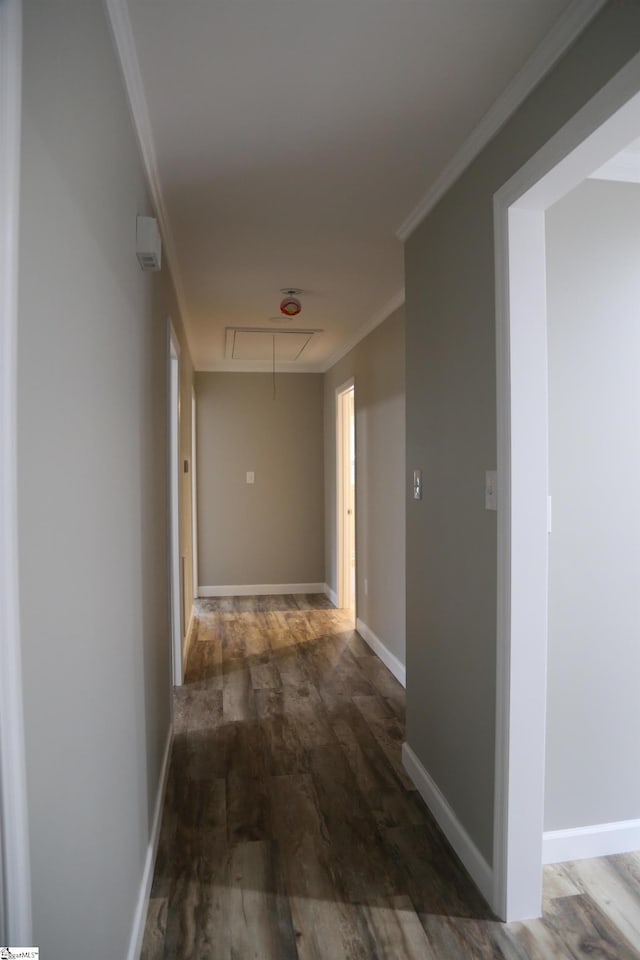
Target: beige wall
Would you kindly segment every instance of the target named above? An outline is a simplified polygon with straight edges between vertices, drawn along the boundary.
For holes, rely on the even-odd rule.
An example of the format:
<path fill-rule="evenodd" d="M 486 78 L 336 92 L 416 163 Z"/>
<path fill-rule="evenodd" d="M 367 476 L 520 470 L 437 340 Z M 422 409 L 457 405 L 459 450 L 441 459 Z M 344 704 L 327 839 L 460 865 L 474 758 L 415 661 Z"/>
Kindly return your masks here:
<path fill-rule="evenodd" d="M 203 586 L 315 583 L 324 583 L 323 502 L 323 383 L 321 374 L 278 374 L 276 381 L 276 396 L 273 400 L 271 374 L 196 373 L 199 585 Z M 255 471 L 255 484 L 246 484 L 246 471 Z"/>
<path fill-rule="evenodd" d="M 492 860 L 495 729 L 496 618 L 496 514 L 484 511 L 484 471 L 496 468 L 496 408 L 493 195 L 640 47 L 640 4 L 610 2 L 422 223 L 405 246 L 407 333 L 407 469 L 424 469 L 424 500 L 407 500 L 407 737 L 409 743 L 486 859 Z"/>
<path fill-rule="evenodd" d="M 324 398 L 325 430 L 325 559 L 326 583 L 337 592 L 336 443 L 336 390 L 351 377 L 355 377 L 356 446 L 357 615 L 401 662 L 405 664 L 405 404 L 404 309 L 399 309 L 355 347 L 325 375 Z M 368 581 L 368 596 L 364 590 L 365 577 Z"/>
<path fill-rule="evenodd" d="M 18 371 L 19 562 L 29 820 L 33 887 L 34 940 L 51 960 L 89 956 L 96 960 L 125 956 L 142 877 L 163 752 L 170 723 L 166 474 L 167 315 L 181 328 L 168 271 L 143 275 L 135 258 L 135 214 L 151 212 L 120 73 L 101 0 L 32 0 L 24 5 L 24 102 L 21 200 Z M 190 373 L 187 349 L 183 338 L 183 411 Z M 188 446 L 188 423 L 182 441 Z"/>

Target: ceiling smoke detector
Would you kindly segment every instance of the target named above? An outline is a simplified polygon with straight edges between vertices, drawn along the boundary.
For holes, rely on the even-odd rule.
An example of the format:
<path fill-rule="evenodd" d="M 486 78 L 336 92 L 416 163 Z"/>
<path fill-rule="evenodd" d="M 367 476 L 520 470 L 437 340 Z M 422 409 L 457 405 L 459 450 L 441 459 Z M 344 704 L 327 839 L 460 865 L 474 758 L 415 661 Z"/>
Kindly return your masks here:
<path fill-rule="evenodd" d="M 294 317 L 301 313 L 302 305 L 298 297 L 303 292 L 295 288 L 286 288 L 279 291 L 285 295 L 280 304 L 280 312 L 286 317 Z"/>

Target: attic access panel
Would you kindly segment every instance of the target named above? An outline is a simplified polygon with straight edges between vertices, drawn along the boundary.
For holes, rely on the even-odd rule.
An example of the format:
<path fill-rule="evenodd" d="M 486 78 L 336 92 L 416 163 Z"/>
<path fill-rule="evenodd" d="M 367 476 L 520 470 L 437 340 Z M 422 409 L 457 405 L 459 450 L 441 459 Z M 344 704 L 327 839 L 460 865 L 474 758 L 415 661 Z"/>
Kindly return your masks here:
<path fill-rule="evenodd" d="M 273 362 L 275 345 L 275 363 L 293 363 L 298 360 L 313 337 L 323 331 L 314 329 L 276 330 L 265 328 L 250 328 L 228 327 L 226 333 L 225 358 L 245 363 L 263 364 L 267 365 Z"/>

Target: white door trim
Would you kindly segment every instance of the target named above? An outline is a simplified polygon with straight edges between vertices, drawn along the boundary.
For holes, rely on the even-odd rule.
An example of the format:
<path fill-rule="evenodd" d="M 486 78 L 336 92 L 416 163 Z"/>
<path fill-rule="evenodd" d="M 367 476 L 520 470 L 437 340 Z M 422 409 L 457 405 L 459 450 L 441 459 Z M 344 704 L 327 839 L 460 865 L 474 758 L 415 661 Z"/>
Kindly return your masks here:
<path fill-rule="evenodd" d="M 640 57 L 639 53 L 500 189 L 494 198 L 496 299 L 498 490 L 498 582 L 496 756 L 493 910 L 507 922 L 540 915 L 544 795 L 547 607 L 547 527 L 548 447 L 545 248 L 544 211 L 640 133 Z"/>
<path fill-rule="evenodd" d="M 168 473 L 169 501 L 169 566 L 172 667 L 172 681 L 175 686 L 183 684 L 182 629 L 182 603 L 180 579 L 180 472 L 179 468 L 180 446 L 180 344 L 170 319 L 168 323 Z"/>
<path fill-rule="evenodd" d="M 344 519 L 345 513 L 344 473 L 345 467 L 344 463 L 345 457 L 344 398 L 347 393 L 355 388 L 355 378 L 352 377 L 335 389 L 336 431 L 336 483 L 337 487 L 336 506 L 337 532 L 337 585 L 338 607 L 345 608 L 348 601 L 349 589 L 346 579 L 349 575 L 345 561 L 345 543 L 346 535 Z"/>
<path fill-rule="evenodd" d="M 192 557 L 193 570 L 192 575 L 194 600 L 199 596 L 198 550 L 197 521 L 197 434 L 197 407 L 195 387 L 192 386 L 192 415 L 191 419 L 192 437 L 191 478 L 192 516 L 192 545 L 193 559 Z"/>
<path fill-rule="evenodd" d="M 30 872 L 19 610 L 17 499 L 17 356 L 19 221 L 22 46 L 22 16 L 20 0 L 1 0 L 0 5 L 0 597 L 0 756 L 0 799 L 2 866 L 2 909 L 6 940 L 11 943 L 28 944 L 32 942 L 31 893 Z"/>

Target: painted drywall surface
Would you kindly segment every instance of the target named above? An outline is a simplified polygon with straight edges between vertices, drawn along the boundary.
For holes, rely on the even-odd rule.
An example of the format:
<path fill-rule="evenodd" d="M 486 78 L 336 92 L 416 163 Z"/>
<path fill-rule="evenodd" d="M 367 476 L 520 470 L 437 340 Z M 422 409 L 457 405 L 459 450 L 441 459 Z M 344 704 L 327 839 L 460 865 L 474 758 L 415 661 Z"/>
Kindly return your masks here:
<path fill-rule="evenodd" d="M 424 470 L 424 500 L 407 499 L 407 740 L 488 862 L 492 861 L 495 733 L 496 610 L 496 514 L 484 511 L 484 471 L 496 467 L 494 243 L 492 205 L 493 193 L 638 51 L 640 44 L 640 4 L 609 3 L 422 223 L 405 245 L 407 377 L 407 475 L 415 466 Z"/>
<path fill-rule="evenodd" d="M 168 273 L 142 274 L 135 258 L 136 213 L 151 213 L 125 95 L 102 3 L 97 0 L 34 1 L 24 5 L 24 97 L 19 298 L 18 389 L 19 549 L 27 767 L 35 942 L 51 958 L 91 956 L 95 960 L 125 956 L 143 870 L 164 747 L 169 727 L 170 644 L 168 635 L 166 441 L 167 314 L 180 326 Z"/>
<path fill-rule="evenodd" d="M 549 619 L 545 829 L 555 830 L 637 818 L 640 811 L 640 771 L 635 760 L 640 719 L 640 642 L 640 502 L 640 328 L 637 321 L 640 296 L 640 185 L 588 180 L 546 213 L 549 389 L 550 492 L 553 498 L 553 531 L 549 541 Z"/>
<path fill-rule="evenodd" d="M 404 309 L 400 308 L 325 374 L 324 400 L 325 418 L 325 558 L 326 582 L 337 592 L 337 570 L 336 389 L 352 377 L 355 381 L 356 435 L 356 478 L 357 614 L 401 662 L 405 664 L 405 472 Z M 368 594 L 364 589 L 365 577 L 368 581 Z"/>
<path fill-rule="evenodd" d="M 202 586 L 315 583 L 324 583 L 322 374 L 277 374 L 275 399 L 271 374 L 247 373 L 196 373 L 199 581 Z M 255 483 L 246 483 L 246 473 L 253 471 Z"/>

